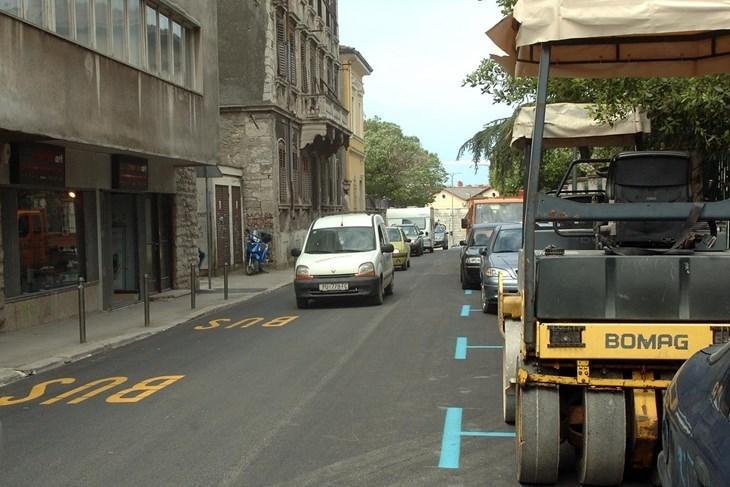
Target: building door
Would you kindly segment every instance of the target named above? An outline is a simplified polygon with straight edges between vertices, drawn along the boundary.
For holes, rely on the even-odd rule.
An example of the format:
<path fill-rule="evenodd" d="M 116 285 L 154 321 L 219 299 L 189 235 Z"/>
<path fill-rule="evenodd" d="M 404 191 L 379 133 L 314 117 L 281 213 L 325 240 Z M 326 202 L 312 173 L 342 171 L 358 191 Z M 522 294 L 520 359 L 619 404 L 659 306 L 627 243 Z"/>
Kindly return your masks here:
<path fill-rule="evenodd" d="M 222 268 L 226 261 L 230 263 L 231 255 L 231 246 L 230 239 L 231 235 L 230 228 L 230 215 L 229 190 L 229 186 L 215 185 L 216 227 L 217 252 L 216 265 L 217 268 Z"/>
<path fill-rule="evenodd" d="M 137 217 L 135 196 L 128 194 L 112 194 L 112 217 L 111 234 L 112 238 L 111 253 L 111 264 L 113 288 L 112 306 L 121 306 L 138 301 L 139 294 L 139 281 L 137 251 Z"/>
<path fill-rule="evenodd" d="M 232 189 L 232 205 L 231 205 L 233 213 L 232 218 L 233 222 L 233 257 L 235 265 L 243 264 L 242 220 L 241 192 L 241 188 L 235 185 Z"/>

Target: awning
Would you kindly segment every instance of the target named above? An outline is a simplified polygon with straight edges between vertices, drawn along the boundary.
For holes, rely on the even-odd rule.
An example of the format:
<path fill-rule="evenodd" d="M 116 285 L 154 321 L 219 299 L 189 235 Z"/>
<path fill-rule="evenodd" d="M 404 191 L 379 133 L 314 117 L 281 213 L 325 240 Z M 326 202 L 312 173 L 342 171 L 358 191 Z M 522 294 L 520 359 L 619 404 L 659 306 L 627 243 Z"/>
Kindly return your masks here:
<path fill-rule="evenodd" d="M 651 128 L 650 122 L 645 112 L 636 109 L 625 117 L 610 124 L 601 123 L 595 120 L 591 110 L 592 104 L 555 103 L 547 105 L 546 111 L 544 141 L 545 147 L 603 147 L 634 146 L 638 135 L 651 133 Z M 535 112 L 535 107 L 524 107 L 518 110 L 512 131 L 512 139 L 511 146 L 516 147 L 524 147 L 532 138 L 534 126 Z"/>
<path fill-rule="evenodd" d="M 519 0 L 511 16 L 505 18 L 488 31 L 488 35 L 507 56 L 492 56 L 514 76 L 533 76 L 537 73 L 542 43 L 551 43 L 551 77 L 611 78 L 622 77 L 671 77 L 698 76 L 730 72 L 730 0 L 614 0 L 610 1 L 584 0 Z"/>

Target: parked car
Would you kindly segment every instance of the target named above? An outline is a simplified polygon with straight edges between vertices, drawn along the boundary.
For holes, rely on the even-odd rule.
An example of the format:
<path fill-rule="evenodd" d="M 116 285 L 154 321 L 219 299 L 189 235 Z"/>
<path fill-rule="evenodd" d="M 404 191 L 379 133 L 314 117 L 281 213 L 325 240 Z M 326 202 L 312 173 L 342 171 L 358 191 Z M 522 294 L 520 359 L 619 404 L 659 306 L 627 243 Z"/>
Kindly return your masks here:
<path fill-rule="evenodd" d="M 444 224 L 438 224 L 434 227 L 433 240 L 433 248 L 440 248 L 446 250 L 449 248 L 448 241 L 448 233 Z"/>
<path fill-rule="evenodd" d="M 387 241 L 387 232 L 384 221 L 380 215 L 354 214 L 325 216 L 318 219 L 311 225 L 305 240 L 303 249 L 291 249 L 292 256 L 297 257 L 294 286 L 297 305 L 300 309 L 308 307 L 310 300 L 325 298 L 363 297 L 378 305 L 383 303 L 384 297 L 393 293 L 394 279 L 393 253 L 395 247 Z"/>
<path fill-rule="evenodd" d="M 730 342 L 713 346 L 695 353 L 677 372 L 665 394 L 662 439 L 663 449 L 657 459 L 657 470 L 663 487 L 696 487 L 727 486 L 730 481 Z M 716 334 L 723 334 L 719 329 Z"/>
<path fill-rule="evenodd" d="M 479 224 L 472 227 L 467 236 L 467 240 L 460 242 L 462 250 L 460 264 L 460 278 L 462 289 L 474 289 L 479 288 L 481 281 L 481 251 L 487 247 L 489 240 L 497 225 L 493 224 Z"/>
<path fill-rule="evenodd" d="M 407 270 L 410 266 L 410 239 L 408 239 L 402 229 L 397 227 L 387 227 L 387 234 L 389 242 L 394 246 L 393 261 L 394 266 L 402 270 Z"/>
<path fill-rule="evenodd" d="M 405 234 L 407 238 L 411 240 L 410 244 L 411 248 L 411 255 L 416 256 L 420 256 L 424 254 L 424 248 L 423 233 L 416 225 L 410 224 L 405 224 L 403 225 L 398 225 L 395 227 L 402 229 Z"/>
<path fill-rule="evenodd" d="M 519 254 L 522 244 L 522 224 L 503 224 L 497 227 L 487 247 L 483 252 L 481 272 L 481 297 L 482 309 L 484 313 L 496 311 L 498 292 L 499 275 L 502 276 L 503 290 L 508 293 L 518 293 L 517 271 Z"/>

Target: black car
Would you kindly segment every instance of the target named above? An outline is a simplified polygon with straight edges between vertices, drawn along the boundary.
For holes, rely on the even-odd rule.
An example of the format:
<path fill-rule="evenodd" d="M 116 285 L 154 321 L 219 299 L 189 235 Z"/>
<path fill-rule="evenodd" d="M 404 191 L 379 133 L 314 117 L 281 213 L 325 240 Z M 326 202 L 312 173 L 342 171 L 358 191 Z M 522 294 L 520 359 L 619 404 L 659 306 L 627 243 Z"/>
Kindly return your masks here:
<path fill-rule="evenodd" d="M 717 487 L 730 485 L 730 343 L 710 347 L 695 354 L 678 371 L 665 395 L 662 439 L 663 447 L 657 462 L 657 469 L 663 487 Z"/>
<path fill-rule="evenodd" d="M 460 241 L 462 248 L 460 266 L 460 277 L 462 289 L 479 289 L 481 285 L 481 273 L 482 251 L 489 245 L 489 241 L 498 224 L 475 224 L 469 231 L 466 241 Z"/>

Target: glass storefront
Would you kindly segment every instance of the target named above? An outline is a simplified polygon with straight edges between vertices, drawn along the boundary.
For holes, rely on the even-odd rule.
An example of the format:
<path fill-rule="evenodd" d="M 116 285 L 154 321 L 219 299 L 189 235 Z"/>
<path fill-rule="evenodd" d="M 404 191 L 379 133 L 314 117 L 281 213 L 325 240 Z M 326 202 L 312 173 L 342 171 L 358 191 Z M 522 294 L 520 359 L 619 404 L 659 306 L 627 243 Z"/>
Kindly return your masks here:
<path fill-rule="evenodd" d="M 19 190 L 18 195 L 17 217 L 20 260 L 20 272 L 21 294 L 35 293 L 73 285 L 77 283 L 82 271 L 81 244 L 83 240 L 81 229 L 83 220 L 81 200 L 81 195 L 70 191 L 32 191 Z"/>

